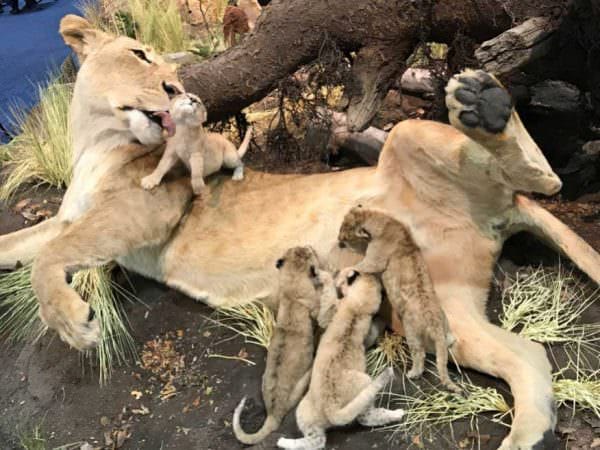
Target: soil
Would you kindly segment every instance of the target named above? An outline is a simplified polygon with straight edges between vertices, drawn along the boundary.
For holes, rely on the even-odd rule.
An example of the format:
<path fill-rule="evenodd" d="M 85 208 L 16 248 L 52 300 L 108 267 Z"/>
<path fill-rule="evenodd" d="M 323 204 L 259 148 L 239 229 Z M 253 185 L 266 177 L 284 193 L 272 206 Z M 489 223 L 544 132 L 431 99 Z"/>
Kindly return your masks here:
<path fill-rule="evenodd" d="M 234 408 L 245 394 L 251 399 L 242 417 L 243 426 L 249 431 L 256 430 L 264 420 L 260 389 L 266 351 L 212 322 L 214 311 L 180 293 L 130 273 L 138 297 L 146 304 L 127 304 L 128 315 L 141 359 L 147 364 L 152 360 L 161 367 L 154 374 L 140 361 L 117 369 L 108 385 L 99 387 L 97 375 L 76 351 L 69 348 L 51 332 L 35 344 L 3 345 L 0 355 L 0 450 L 19 449 L 18 436 L 40 424 L 49 449 L 68 444 L 88 442 L 92 447 L 150 450 L 167 449 L 232 450 L 245 448 L 233 438 L 230 424 Z M 484 415 L 479 418 L 478 434 L 473 432 L 469 420 L 458 421 L 436 433 L 431 441 L 425 436 L 406 436 L 351 426 L 328 433 L 328 448 L 342 450 L 404 448 L 448 449 L 467 448 L 496 449 L 508 430 Z M 600 198 L 591 197 L 577 203 L 546 201 L 546 206 L 600 250 L 597 218 L 600 213 Z M 600 419 L 589 414 L 563 409 L 556 434 L 561 438 L 561 448 L 588 449 L 600 435 Z M 0 235 L 24 227 L 24 217 L 4 205 L 0 205 Z M 277 438 L 283 436 L 299 437 L 293 414 L 289 414 L 281 428 L 255 449 L 274 448 Z M 522 244 L 540 249 L 533 239 L 521 236 L 507 243 L 503 265 L 515 269 L 514 262 L 507 262 L 511 254 L 523 253 Z M 495 379 L 467 370 L 462 370 L 476 384 L 495 387 L 510 400 L 507 386 Z M 526 263 L 546 262 L 552 264 L 557 261 L 556 255 L 546 253 L 540 257 L 530 256 Z M 582 319 L 592 322 L 600 321 L 600 304 L 595 304 Z M 490 317 L 495 318 L 501 305 L 493 288 L 489 308 Z M 34 194 L 34 201 L 56 197 L 55 190 Z M 238 359 L 226 359 L 220 356 L 242 356 L 256 364 L 250 365 Z M 392 391 L 402 392 L 403 381 L 397 377 Z M 561 349 L 553 349 L 557 360 L 561 361 Z M 417 384 L 422 386 L 436 380 L 432 378 Z M 114 445 L 104 446 L 111 438 Z M 175 376 L 168 384 L 169 373 Z M 458 376 L 454 368 L 451 376 Z"/>

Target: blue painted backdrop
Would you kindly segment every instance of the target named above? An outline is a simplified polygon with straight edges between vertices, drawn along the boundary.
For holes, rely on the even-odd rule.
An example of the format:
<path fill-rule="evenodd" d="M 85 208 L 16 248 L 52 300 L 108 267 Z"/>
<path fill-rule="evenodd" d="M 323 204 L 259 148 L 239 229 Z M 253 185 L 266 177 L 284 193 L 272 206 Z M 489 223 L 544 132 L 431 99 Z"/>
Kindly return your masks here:
<path fill-rule="evenodd" d="M 9 106 L 19 103 L 29 107 L 33 106 L 37 99 L 35 84 L 46 80 L 49 70 L 59 67 L 70 51 L 58 33 L 59 21 L 65 15 L 71 13 L 78 13 L 75 0 L 42 0 L 39 10 L 12 15 L 8 13 L 10 8 L 4 7 L 4 13 L 0 14 L 0 123 L 6 126 L 8 122 Z"/>

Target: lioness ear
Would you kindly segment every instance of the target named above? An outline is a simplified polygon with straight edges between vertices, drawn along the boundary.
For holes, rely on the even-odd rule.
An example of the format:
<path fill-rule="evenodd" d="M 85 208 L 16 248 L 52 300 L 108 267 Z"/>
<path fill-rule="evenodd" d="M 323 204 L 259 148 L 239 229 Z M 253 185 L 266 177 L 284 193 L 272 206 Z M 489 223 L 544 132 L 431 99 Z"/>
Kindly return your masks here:
<path fill-rule="evenodd" d="M 279 269 L 284 265 L 284 260 L 285 259 L 281 258 L 276 261 L 276 268 Z"/>
<path fill-rule="evenodd" d="M 65 42 L 77 55 L 80 63 L 83 63 L 85 57 L 89 55 L 92 49 L 97 43 L 99 39 L 106 34 L 93 28 L 91 24 L 85 19 L 76 15 L 68 14 L 61 19 L 59 31 Z"/>

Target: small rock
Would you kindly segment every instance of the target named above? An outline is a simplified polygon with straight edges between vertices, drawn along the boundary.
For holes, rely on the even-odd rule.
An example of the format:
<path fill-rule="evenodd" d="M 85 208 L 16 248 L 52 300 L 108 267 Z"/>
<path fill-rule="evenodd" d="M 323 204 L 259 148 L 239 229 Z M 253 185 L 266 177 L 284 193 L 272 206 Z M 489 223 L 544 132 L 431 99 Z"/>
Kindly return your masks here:
<path fill-rule="evenodd" d="M 106 426 L 110 424 L 110 419 L 108 417 L 104 416 L 103 415 L 100 419 L 100 422 L 102 426 Z"/>
<path fill-rule="evenodd" d="M 552 113 L 581 114 L 582 96 L 580 90 L 575 86 L 567 82 L 554 80 L 547 80 L 536 84 L 531 87 L 531 97 L 530 106 L 539 112 Z"/>

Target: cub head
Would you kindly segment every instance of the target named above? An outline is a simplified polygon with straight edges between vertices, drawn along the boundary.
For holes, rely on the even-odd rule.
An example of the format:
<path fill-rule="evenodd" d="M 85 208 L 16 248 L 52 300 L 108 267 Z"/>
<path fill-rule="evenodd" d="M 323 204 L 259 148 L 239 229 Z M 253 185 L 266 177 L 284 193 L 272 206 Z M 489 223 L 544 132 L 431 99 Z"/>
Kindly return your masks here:
<path fill-rule="evenodd" d="M 339 301 L 339 307 L 349 308 L 354 312 L 358 314 L 366 314 L 373 315 L 379 310 L 382 297 L 382 292 L 380 283 L 375 275 L 365 273 L 357 271 L 350 267 L 342 270 L 337 276 L 335 281 L 337 294 Z"/>
<path fill-rule="evenodd" d="M 350 209 L 345 216 L 339 231 L 338 238 L 341 247 L 344 247 L 344 244 L 351 244 L 360 241 L 370 240 L 371 236 L 370 232 L 365 228 L 365 223 L 367 216 L 367 210 L 360 205 L 359 205 Z"/>
<path fill-rule="evenodd" d="M 199 97 L 190 93 L 183 93 L 173 98 L 171 102 L 170 111 L 174 120 L 177 125 L 199 126 L 206 122 L 207 118 L 207 110 Z"/>
<path fill-rule="evenodd" d="M 293 298 L 311 299 L 315 301 L 314 307 L 318 306 L 318 289 L 323 285 L 320 277 L 319 262 L 316 253 L 312 247 L 308 246 L 300 246 L 288 249 L 282 257 L 277 260 L 276 267 L 279 271 L 279 279 L 280 291 L 286 296 Z"/>
<path fill-rule="evenodd" d="M 60 32 L 65 42 L 76 53 L 81 64 L 75 85 L 71 109 L 75 146 L 87 144 L 84 133 L 93 133 L 95 137 L 89 137 L 87 141 L 104 136 L 109 129 L 112 136 L 120 132 L 124 141 L 133 142 L 138 141 L 145 145 L 161 144 L 164 140 L 163 132 L 172 136 L 175 131 L 174 124 L 169 113 L 170 99 L 185 91 L 178 79 L 175 65 L 167 63 L 150 47 L 128 37 L 111 35 L 93 28 L 87 20 L 75 15 L 67 15 L 60 21 Z"/>

